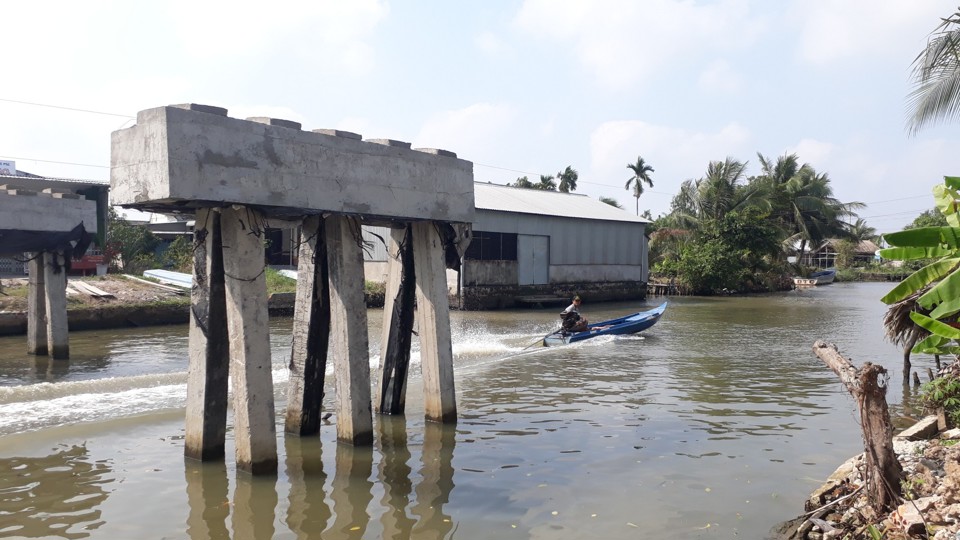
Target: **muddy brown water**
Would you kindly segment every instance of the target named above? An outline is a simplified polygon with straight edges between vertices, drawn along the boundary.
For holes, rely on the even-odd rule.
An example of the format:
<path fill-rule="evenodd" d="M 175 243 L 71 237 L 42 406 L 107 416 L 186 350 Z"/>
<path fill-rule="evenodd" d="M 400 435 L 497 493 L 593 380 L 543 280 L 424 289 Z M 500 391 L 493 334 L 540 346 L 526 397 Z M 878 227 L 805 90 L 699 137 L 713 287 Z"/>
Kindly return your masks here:
<path fill-rule="evenodd" d="M 890 284 L 838 284 L 808 290 L 742 298 L 673 298 L 661 322 L 641 336 L 605 337 L 562 348 L 527 347 L 556 326 L 558 309 L 452 313 L 459 421 L 455 426 L 425 424 L 416 350 L 406 417 L 377 419 L 374 447 L 354 448 L 336 444 L 334 424 L 325 425 L 319 437 L 300 439 L 281 433 L 291 320 L 278 318 L 271 325 L 280 464 L 277 477 L 255 478 L 235 471 L 230 443 L 226 463 L 202 464 L 183 460 L 183 423 L 187 353 L 186 325 L 71 333 L 71 360 L 54 362 L 25 355 L 25 336 L 0 338 L 0 538 L 320 538 L 485 538 L 607 539 L 764 538 L 773 524 L 801 513 L 804 498 L 842 462 L 860 450 L 861 441 L 852 399 L 809 349 L 817 338 L 835 342 L 857 364 L 870 360 L 890 369 L 889 400 L 901 426 L 913 416 L 911 389 L 902 387 L 901 351 L 883 340 L 881 298 Z M 581 309 L 592 321 L 636 311 L 634 304 L 585 304 Z M 372 366 L 377 360 L 380 310 L 369 311 Z M 915 363 L 925 374 L 929 359 L 916 359 Z"/>

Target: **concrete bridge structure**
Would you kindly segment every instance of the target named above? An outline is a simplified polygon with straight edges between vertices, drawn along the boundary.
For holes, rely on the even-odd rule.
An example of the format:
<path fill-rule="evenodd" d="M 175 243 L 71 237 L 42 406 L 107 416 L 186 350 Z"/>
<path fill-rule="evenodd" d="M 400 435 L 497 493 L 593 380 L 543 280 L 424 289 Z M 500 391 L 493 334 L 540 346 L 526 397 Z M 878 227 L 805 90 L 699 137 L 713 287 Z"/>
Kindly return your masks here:
<path fill-rule="evenodd" d="M 81 257 L 98 231 L 97 202 L 68 189 L 45 188 L 40 191 L 25 189 L 13 183 L 0 184 L 0 256 L 21 256 L 29 252 L 28 320 L 28 354 L 64 359 L 69 357 L 66 289 L 68 264 L 73 255 Z"/>
<path fill-rule="evenodd" d="M 186 456 L 204 460 L 223 459 L 229 375 L 232 379 L 237 468 L 256 474 L 277 473 L 276 432 L 268 330 L 263 233 L 268 223 L 281 220 L 302 224 L 285 431 L 297 435 L 315 434 L 319 428 L 327 357 L 333 357 L 336 393 L 335 406 L 338 441 L 356 446 L 373 443 L 372 411 L 395 415 L 403 412 L 412 323 L 418 321 L 427 420 L 454 423 L 457 418 L 445 270 L 448 264 L 456 264 L 468 244 L 474 209 L 472 164 L 445 150 L 409 148 L 411 144 L 388 139 L 363 140 L 356 134 L 335 130 L 302 131 L 300 123 L 270 118 L 230 119 L 225 109 L 188 103 L 140 111 L 135 126 L 115 132 L 112 137 L 111 202 L 147 211 L 192 213 L 196 215 L 185 450 Z M 391 226 L 388 249 L 391 255 L 377 392 L 371 396 L 361 223 Z"/>

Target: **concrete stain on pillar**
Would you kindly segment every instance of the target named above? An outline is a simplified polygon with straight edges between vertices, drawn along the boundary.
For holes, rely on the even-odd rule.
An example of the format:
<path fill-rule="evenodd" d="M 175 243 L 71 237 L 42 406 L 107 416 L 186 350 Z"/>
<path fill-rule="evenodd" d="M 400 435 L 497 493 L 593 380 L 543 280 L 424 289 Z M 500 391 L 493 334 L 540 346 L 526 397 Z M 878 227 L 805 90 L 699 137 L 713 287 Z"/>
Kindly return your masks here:
<path fill-rule="evenodd" d="M 257 169 L 259 164 L 255 161 L 247 159 L 240 155 L 240 151 L 235 151 L 231 157 L 227 155 L 207 149 L 201 154 L 196 154 L 198 166 L 198 170 L 202 171 L 205 165 L 211 165 L 229 168 L 240 168 Z"/>

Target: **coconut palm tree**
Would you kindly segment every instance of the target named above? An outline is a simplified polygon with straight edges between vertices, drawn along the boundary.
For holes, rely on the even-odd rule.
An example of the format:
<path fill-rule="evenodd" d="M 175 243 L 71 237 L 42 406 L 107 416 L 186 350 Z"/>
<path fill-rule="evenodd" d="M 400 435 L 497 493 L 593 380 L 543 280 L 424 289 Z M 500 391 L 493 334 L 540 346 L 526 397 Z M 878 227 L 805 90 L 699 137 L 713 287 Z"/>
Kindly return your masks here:
<path fill-rule="evenodd" d="M 858 244 L 866 240 L 875 241 L 877 238 L 877 232 L 875 228 L 867 225 L 866 221 L 862 218 L 857 218 L 855 222 L 849 226 L 848 231 L 850 236 L 850 240 Z"/>
<path fill-rule="evenodd" d="M 540 175 L 540 182 L 532 187 L 536 189 L 547 191 L 552 191 L 556 190 L 556 184 L 553 176 L 549 175 Z"/>
<path fill-rule="evenodd" d="M 941 20 L 941 24 L 931 33 L 926 47 L 913 62 L 913 74 L 915 87 L 908 97 L 909 118 L 906 124 L 909 134 L 915 134 L 922 128 L 941 121 L 960 119 L 960 9 L 950 16 Z"/>
<path fill-rule="evenodd" d="M 570 166 L 567 166 L 564 170 L 559 172 L 557 175 L 559 182 L 558 188 L 560 192 L 568 193 L 576 190 L 577 186 L 577 181 L 579 176 L 577 171 Z"/>
<path fill-rule="evenodd" d="M 671 223 L 680 228 L 696 229 L 703 220 L 721 218 L 729 212 L 743 209 L 749 206 L 757 206 L 761 199 L 757 196 L 762 193 L 759 185 L 753 183 L 744 185 L 742 181 L 746 170 L 746 164 L 728 156 L 724 161 L 713 161 L 708 164 L 706 176 L 696 180 L 687 180 L 682 183 L 680 191 L 674 198 L 672 202 Z"/>
<path fill-rule="evenodd" d="M 604 203 L 617 208 L 622 209 L 622 205 L 615 199 L 610 197 L 600 196 L 599 200 Z"/>
<path fill-rule="evenodd" d="M 635 163 L 627 164 L 627 168 L 633 172 L 633 176 L 626 182 L 625 189 L 633 189 L 633 195 L 636 200 L 636 213 L 639 217 L 639 197 L 644 193 L 643 183 L 646 183 L 649 187 L 653 187 L 652 179 L 650 177 L 650 173 L 655 172 L 654 168 L 645 162 L 645 160 L 639 155 Z"/>
<path fill-rule="evenodd" d="M 535 184 L 529 181 L 528 176 L 518 177 L 514 184 L 507 184 L 516 187 L 522 188 L 531 189 L 535 188 Z"/>
<path fill-rule="evenodd" d="M 799 258 L 802 258 L 806 246 L 818 244 L 828 237 L 849 238 L 848 227 L 844 220 L 856 216 L 856 210 L 863 208 L 864 204 L 860 202 L 843 203 L 834 198 L 829 176 L 825 173 L 819 174 L 810 166 L 805 164 L 795 176 L 781 186 L 781 192 L 778 198 L 786 203 L 776 209 L 782 222 L 787 228 L 787 232 L 792 233 L 787 242 L 792 243 L 800 240 Z"/>

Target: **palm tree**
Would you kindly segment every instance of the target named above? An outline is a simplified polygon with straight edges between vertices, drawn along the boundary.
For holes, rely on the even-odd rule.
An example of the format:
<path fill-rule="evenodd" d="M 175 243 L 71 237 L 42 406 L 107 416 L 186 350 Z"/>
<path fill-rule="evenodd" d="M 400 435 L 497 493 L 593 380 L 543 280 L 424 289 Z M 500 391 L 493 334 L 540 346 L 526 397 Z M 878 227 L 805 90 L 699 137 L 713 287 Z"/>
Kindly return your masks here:
<path fill-rule="evenodd" d="M 622 205 L 615 199 L 610 197 L 600 196 L 599 200 L 604 203 L 617 208 L 622 209 Z"/>
<path fill-rule="evenodd" d="M 947 18 L 941 20 L 941 24 L 932 32 L 926 47 L 913 62 L 914 89 L 908 96 L 909 117 L 907 123 L 907 129 L 910 134 L 915 134 L 922 128 L 939 121 L 960 119 L 960 9 Z"/>
<path fill-rule="evenodd" d="M 514 184 L 507 184 L 515 187 L 522 188 L 531 189 L 535 188 L 535 184 L 529 181 L 528 176 L 518 177 Z"/>
<path fill-rule="evenodd" d="M 554 181 L 554 177 L 549 175 L 540 175 L 540 180 L 539 184 L 532 185 L 536 189 L 547 191 L 552 191 L 556 189 L 556 184 Z"/>
<path fill-rule="evenodd" d="M 677 227 L 687 229 L 697 229 L 703 220 L 721 218 L 729 212 L 756 205 L 763 200 L 757 196 L 763 193 L 757 184 L 742 184 L 747 164 L 728 156 L 724 161 L 713 161 L 708 164 L 706 176 L 696 180 L 687 180 L 682 183 L 680 191 L 672 200 L 671 223 Z"/>
<path fill-rule="evenodd" d="M 866 221 L 862 218 L 857 218 L 855 222 L 849 226 L 848 231 L 850 236 L 850 240 L 858 244 L 866 240 L 874 241 L 877 237 L 877 232 L 875 228 L 867 225 Z"/>
<path fill-rule="evenodd" d="M 645 162 L 641 156 L 638 156 L 636 163 L 627 164 L 627 168 L 635 174 L 626 182 L 625 189 L 633 189 L 633 195 L 636 200 L 636 213 L 639 217 L 639 197 L 644 193 L 643 183 L 646 183 L 649 187 L 653 187 L 652 179 L 650 177 L 650 173 L 655 172 L 654 168 Z"/>
<path fill-rule="evenodd" d="M 560 192 L 568 193 L 576 190 L 576 186 L 579 175 L 577 171 L 568 165 L 565 169 L 557 174 L 557 178 L 560 180 L 558 188 Z"/>
<path fill-rule="evenodd" d="M 826 173 L 819 174 L 810 166 L 805 164 L 796 175 L 783 185 L 781 197 L 787 204 L 779 209 L 782 223 L 787 226 L 791 234 L 787 242 L 801 241 L 798 260 L 802 259 L 806 246 L 820 243 L 826 238 L 834 237 L 849 238 L 844 218 L 856 217 L 856 210 L 866 206 L 860 202 L 842 203 L 834 197 L 829 177 Z"/>

